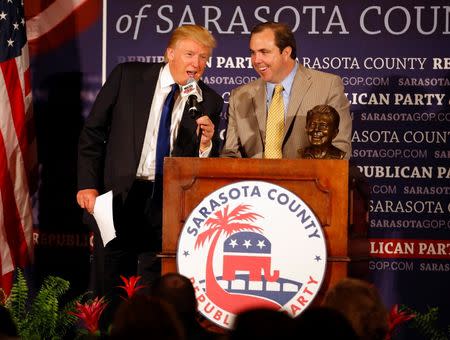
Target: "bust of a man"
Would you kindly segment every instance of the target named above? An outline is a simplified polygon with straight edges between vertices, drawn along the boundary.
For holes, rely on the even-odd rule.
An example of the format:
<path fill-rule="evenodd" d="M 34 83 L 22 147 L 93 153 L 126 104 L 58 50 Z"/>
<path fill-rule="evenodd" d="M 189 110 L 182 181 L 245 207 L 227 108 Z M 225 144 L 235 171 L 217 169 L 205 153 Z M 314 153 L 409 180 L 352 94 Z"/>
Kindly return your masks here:
<path fill-rule="evenodd" d="M 343 159 L 346 153 L 332 145 L 332 140 L 338 135 L 340 119 L 338 112 L 331 106 L 327 105 L 318 105 L 307 112 L 307 117 L 305 129 L 309 140 L 310 146 L 307 147 L 299 151 L 302 157 L 308 159 Z"/>

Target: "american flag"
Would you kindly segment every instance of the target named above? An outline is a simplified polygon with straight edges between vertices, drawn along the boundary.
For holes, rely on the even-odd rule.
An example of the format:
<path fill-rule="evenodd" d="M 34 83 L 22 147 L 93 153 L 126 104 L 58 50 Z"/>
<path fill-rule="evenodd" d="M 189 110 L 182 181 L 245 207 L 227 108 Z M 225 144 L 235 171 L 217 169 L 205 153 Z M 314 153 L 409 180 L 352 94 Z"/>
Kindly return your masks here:
<path fill-rule="evenodd" d="M 16 267 L 24 268 L 32 261 L 33 253 L 33 245 L 32 241 L 33 229 L 32 211 L 30 193 L 33 189 L 35 181 L 31 175 L 35 173 L 36 164 L 35 141 L 32 116 L 32 105 L 28 51 L 28 47 L 25 30 L 25 21 L 22 2 L 18 0 L 0 0 L 0 64 L 1 68 L 0 85 L 0 271 L 1 277 L 0 286 L 8 293 L 12 282 L 13 272 Z"/>
<path fill-rule="evenodd" d="M 33 57 L 59 47 L 85 30 L 97 20 L 101 14 L 102 0 L 32 0 L 25 3 L 25 17 L 23 10 L 24 2 L 19 0 L 0 0 L 0 61 L 2 73 L 0 80 L 0 287 L 8 293 L 12 283 L 14 268 L 24 267 L 31 263 L 33 256 L 33 222 L 30 195 L 35 192 L 37 185 L 37 167 L 36 140 L 33 120 L 28 49 Z"/>

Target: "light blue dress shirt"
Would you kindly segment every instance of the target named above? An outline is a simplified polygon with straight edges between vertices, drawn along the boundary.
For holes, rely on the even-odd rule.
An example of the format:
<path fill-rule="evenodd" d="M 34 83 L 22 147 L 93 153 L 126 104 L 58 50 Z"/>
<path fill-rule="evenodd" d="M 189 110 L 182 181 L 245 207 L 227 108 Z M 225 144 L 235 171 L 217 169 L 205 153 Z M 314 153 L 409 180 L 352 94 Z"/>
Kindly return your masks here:
<path fill-rule="evenodd" d="M 298 63 L 296 62 L 294 67 L 289 74 L 281 83 L 283 86 L 283 93 L 282 91 L 283 97 L 284 108 L 285 120 L 286 118 L 288 105 L 291 91 L 295 75 L 297 71 L 298 67 Z M 268 111 L 272 98 L 276 84 L 267 82 L 266 85 L 266 110 Z"/>

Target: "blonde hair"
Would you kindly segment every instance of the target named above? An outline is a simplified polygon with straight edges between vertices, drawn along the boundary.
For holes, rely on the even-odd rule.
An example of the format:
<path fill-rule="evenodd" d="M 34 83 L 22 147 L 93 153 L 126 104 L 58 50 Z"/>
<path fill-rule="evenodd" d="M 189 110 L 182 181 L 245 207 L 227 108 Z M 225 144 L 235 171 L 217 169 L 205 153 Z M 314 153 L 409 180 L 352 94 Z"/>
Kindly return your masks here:
<path fill-rule="evenodd" d="M 216 41 L 212 34 L 208 30 L 202 26 L 198 25 L 184 25 L 180 26 L 173 31 L 168 43 L 167 47 L 174 48 L 179 41 L 186 39 L 190 39 L 195 41 L 202 45 L 206 46 L 210 51 L 211 55 L 212 49 L 216 47 Z M 164 60 L 168 62 L 167 51 L 164 56 Z"/>

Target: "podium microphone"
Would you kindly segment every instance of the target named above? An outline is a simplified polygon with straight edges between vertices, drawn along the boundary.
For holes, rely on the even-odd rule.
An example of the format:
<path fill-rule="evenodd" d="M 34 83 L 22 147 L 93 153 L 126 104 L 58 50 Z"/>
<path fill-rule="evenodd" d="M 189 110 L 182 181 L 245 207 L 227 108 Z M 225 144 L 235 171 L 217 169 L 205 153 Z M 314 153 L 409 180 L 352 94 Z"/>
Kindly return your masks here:
<path fill-rule="evenodd" d="M 188 98 L 187 102 L 190 115 L 195 120 L 203 115 L 198 107 L 198 103 L 202 101 L 202 92 L 200 88 L 194 78 L 189 78 L 187 84 L 181 87 L 181 96 Z"/>

